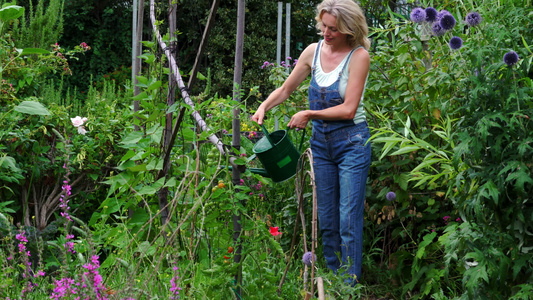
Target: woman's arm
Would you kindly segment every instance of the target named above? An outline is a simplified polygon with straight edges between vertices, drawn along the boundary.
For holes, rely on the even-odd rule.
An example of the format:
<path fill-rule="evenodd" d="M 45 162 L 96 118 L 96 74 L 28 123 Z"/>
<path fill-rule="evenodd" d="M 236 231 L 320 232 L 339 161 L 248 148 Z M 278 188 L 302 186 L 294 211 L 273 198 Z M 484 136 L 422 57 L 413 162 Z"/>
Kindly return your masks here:
<path fill-rule="evenodd" d="M 256 122 L 260 125 L 262 124 L 266 112 L 288 99 L 291 94 L 307 77 L 311 73 L 312 62 L 317 43 L 315 43 L 308 46 L 301 54 L 295 67 L 281 87 L 273 91 L 267 98 L 258 108 L 256 112 L 252 117 L 252 120 Z"/>
<path fill-rule="evenodd" d="M 370 58 L 368 52 L 361 48 L 353 53 L 349 65 L 349 76 L 346 89 L 344 102 L 342 104 L 322 110 L 306 110 L 296 113 L 291 119 L 288 126 L 292 128 L 296 127 L 301 128 L 305 128 L 309 120 L 315 119 L 328 120 L 348 120 L 353 119 L 357 111 L 364 88 L 370 65 Z"/>

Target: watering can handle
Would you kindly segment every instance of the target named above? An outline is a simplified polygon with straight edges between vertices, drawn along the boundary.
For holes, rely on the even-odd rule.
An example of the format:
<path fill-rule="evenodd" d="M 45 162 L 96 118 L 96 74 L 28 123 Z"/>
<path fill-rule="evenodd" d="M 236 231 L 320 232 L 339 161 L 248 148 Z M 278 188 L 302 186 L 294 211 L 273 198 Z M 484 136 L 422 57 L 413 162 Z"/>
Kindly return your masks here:
<path fill-rule="evenodd" d="M 264 134 L 267 138 L 271 145 L 274 146 L 274 144 L 272 140 L 268 131 L 262 123 L 261 127 Z M 298 151 L 301 152 L 304 141 L 306 130 L 304 127 L 302 134 Z M 288 129 L 290 129 L 289 127 Z"/>
<path fill-rule="evenodd" d="M 268 131 L 262 123 L 261 127 L 264 134 L 271 145 L 272 146 L 274 146 L 274 142 L 272 140 Z"/>
<path fill-rule="evenodd" d="M 299 148 L 298 150 L 301 154 L 302 147 L 303 145 L 306 132 L 306 128 L 304 128 L 302 133 L 302 137 L 301 138 Z"/>

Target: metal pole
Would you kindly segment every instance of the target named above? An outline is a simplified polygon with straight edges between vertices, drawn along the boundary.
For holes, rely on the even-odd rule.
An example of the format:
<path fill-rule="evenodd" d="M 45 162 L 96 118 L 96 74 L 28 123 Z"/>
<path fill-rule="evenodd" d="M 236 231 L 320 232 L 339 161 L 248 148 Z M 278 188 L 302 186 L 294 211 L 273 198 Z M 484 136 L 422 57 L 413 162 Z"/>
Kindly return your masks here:
<path fill-rule="evenodd" d="M 290 57 L 290 44 L 291 40 L 290 36 L 291 24 L 291 3 L 287 3 L 286 6 L 286 25 L 285 30 L 286 34 L 285 39 L 285 59 L 286 63 L 288 63 L 287 58 Z"/>
<path fill-rule="evenodd" d="M 276 61 L 278 66 L 279 66 L 281 62 L 281 58 L 282 32 L 282 18 L 283 8 L 283 4 L 282 2 L 278 2 L 278 13 L 277 32 L 277 44 Z"/>
<path fill-rule="evenodd" d="M 138 2 L 137 0 L 133 0 L 133 13 L 132 20 L 133 18 L 132 27 L 132 71 L 131 76 L 132 83 L 134 82 L 135 78 L 135 62 L 137 54 L 136 52 L 137 36 L 137 14 Z"/>

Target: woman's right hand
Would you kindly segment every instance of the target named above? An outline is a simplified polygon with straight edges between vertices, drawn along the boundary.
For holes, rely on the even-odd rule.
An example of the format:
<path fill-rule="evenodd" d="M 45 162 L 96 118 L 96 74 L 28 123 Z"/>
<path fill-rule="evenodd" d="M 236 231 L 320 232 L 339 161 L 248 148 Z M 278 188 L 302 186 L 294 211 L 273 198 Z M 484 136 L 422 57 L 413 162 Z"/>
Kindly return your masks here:
<path fill-rule="evenodd" d="M 264 124 L 263 123 L 264 116 L 265 114 L 264 110 L 260 107 L 251 118 L 251 120 L 255 122 L 260 125 Z"/>

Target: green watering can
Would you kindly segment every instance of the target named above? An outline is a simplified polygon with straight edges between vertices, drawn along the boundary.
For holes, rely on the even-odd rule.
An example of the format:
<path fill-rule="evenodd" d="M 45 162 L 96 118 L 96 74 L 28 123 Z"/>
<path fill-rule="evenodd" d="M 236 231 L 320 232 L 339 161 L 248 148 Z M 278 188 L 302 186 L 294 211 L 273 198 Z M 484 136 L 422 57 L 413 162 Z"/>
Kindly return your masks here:
<path fill-rule="evenodd" d="M 288 130 L 279 130 L 269 133 L 265 127 L 261 125 L 264 136 L 254 145 L 253 150 L 255 156 L 259 159 L 265 170 L 259 169 L 250 170 L 254 172 L 270 178 L 275 182 L 281 182 L 291 178 L 296 174 L 301 148 L 302 148 L 305 134 L 305 129 L 304 129 L 298 151 L 294 146 L 289 137 Z"/>

